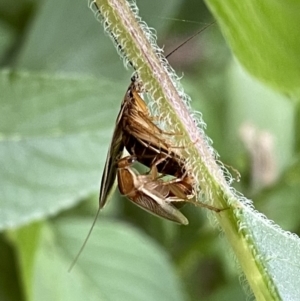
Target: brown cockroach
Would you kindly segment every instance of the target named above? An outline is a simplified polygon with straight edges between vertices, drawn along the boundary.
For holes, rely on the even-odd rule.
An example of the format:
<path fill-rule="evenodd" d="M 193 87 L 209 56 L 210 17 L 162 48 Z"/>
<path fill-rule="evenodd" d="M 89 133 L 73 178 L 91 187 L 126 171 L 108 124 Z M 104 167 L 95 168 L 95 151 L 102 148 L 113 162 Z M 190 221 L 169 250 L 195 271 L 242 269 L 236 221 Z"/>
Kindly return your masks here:
<path fill-rule="evenodd" d="M 155 163 L 151 168 L 149 174 L 140 174 L 130 166 L 137 161 L 137 157 L 132 156 L 128 156 L 118 160 L 116 165 L 110 161 L 106 161 L 106 169 L 110 163 L 114 168 L 113 173 L 107 169 L 107 173 L 111 176 L 115 172 L 117 176 L 119 190 L 121 194 L 125 196 L 131 201 L 138 206 L 152 214 L 171 221 L 184 225 L 188 225 L 188 220 L 178 209 L 187 203 L 191 203 L 197 206 L 203 206 L 211 209 L 209 205 L 196 202 L 191 200 L 194 196 L 193 191 L 193 187 L 189 181 L 189 177 L 167 181 L 163 181 L 159 175 Z M 70 272 L 77 261 L 85 246 L 91 234 L 97 220 L 100 211 L 103 207 L 99 206 L 91 227 L 80 249 L 68 270 Z M 220 210 L 212 207 L 212 210 L 219 212 Z M 122 155 L 110 150 L 109 152 L 119 155 Z M 160 161 L 156 163 L 159 165 Z"/>
<path fill-rule="evenodd" d="M 200 202 L 193 201 L 194 195 L 193 190 L 193 186 L 187 181 L 188 177 L 183 177 L 183 179 L 176 178 L 171 180 L 165 180 L 159 175 L 155 163 L 151 168 L 149 173 L 140 175 L 135 169 L 130 166 L 137 161 L 137 157 L 133 156 L 128 156 L 118 160 L 118 170 L 117 174 L 118 182 L 118 186 L 121 194 L 127 197 L 131 202 L 152 214 L 157 216 L 180 224 L 187 225 L 189 220 L 177 209 L 185 204 L 190 203 L 201 207 L 205 207 L 216 212 L 220 212 L 222 210 Z"/>
<path fill-rule="evenodd" d="M 162 130 L 153 122 L 148 110 L 144 101 L 140 96 L 135 83 L 135 78 L 133 78 L 132 83 L 127 92 L 128 101 L 131 103 L 130 110 L 124 112 L 122 120 L 123 132 L 123 142 L 128 152 L 132 155 L 136 156 L 139 162 L 149 167 L 151 167 L 153 163 L 159 161 L 160 163 L 155 165 L 160 173 L 172 175 L 176 177 L 181 177 L 186 172 L 185 167 L 185 161 L 183 157 L 179 155 L 178 148 L 171 145 L 174 144 L 165 136 L 170 135 L 177 135 L 173 133 L 167 133 Z M 166 160 L 159 160 L 163 158 Z"/>
<path fill-rule="evenodd" d="M 99 205 L 100 209 L 104 207 L 111 192 L 115 181 L 117 170 L 116 166 L 118 159 L 122 157 L 124 145 L 129 153 L 137 156 L 138 161 L 149 167 L 156 160 L 163 158 L 167 159 L 156 167 L 159 172 L 176 176 L 181 176 L 186 172 L 185 167 L 185 160 L 180 156 L 171 150 L 172 143 L 168 142 L 162 136 L 169 133 L 164 133 L 158 126 L 154 124 L 151 118 L 146 104 L 139 94 L 136 83 L 137 83 L 135 75 L 131 80 L 131 84 L 127 90 L 118 115 L 113 135 L 107 156 L 101 182 L 99 198 Z M 212 22 L 204 27 L 178 46 L 170 53 L 165 57 L 167 58 L 189 41 L 216 22 Z"/>
<path fill-rule="evenodd" d="M 175 180 L 164 182 L 155 180 L 153 176 L 145 175 L 138 175 L 133 179 L 146 179 L 148 182 L 144 191 L 137 192 L 144 197 L 141 200 L 149 199 L 148 207 L 143 207 L 147 211 L 159 216 L 185 225 L 189 222 L 177 208 L 187 203 L 191 203 L 197 206 L 205 207 L 216 212 L 223 210 L 190 199 L 195 196 L 193 191 L 194 181 L 192 177 L 188 176 L 184 159 L 175 150 L 171 142 L 167 140 L 165 136 L 170 134 L 163 131 L 152 120 L 145 102 L 140 96 L 136 88 L 135 78 L 133 78 L 131 84 L 127 90 L 118 115 L 112 139 L 107 156 L 101 182 L 99 201 L 99 206 L 94 221 L 82 246 L 72 264 L 69 270 L 71 270 L 85 246 L 91 233 L 101 209 L 105 206 L 114 185 L 115 179 L 118 173 L 118 184 L 120 192 L 123 194 L 125 186 L 121 182 L 129 175 L 130 180 L 135 173 L 127 164 L 126 175 L 124 171 L 123 176 L 118 171 L 118 162 L 123 162 L 121 158 L 125 146 L 129 153 L 136 157 L 137 161 L 152 169 L 155 165 L 155 170 L 161 174 L 174 176 Z M 151 189 L 156 190 L 151 195 Z M 151 205 L 156 205 L 151 211 Z M 141 203 L 135 202 L 141 207 Z M 158 208 L 160 204 L 163 208 Z"/>
<path fill-rule="evenodd" d="M 99 206 L 94 221 L 82 246 L 69 269 L 71 270 L 84 248 L 88 240 L 101 209 L 104 207 L 112 191 L 116 176 L 118 177 L 118 184 L 120 192 L 125 195 L 136 204 L 151 213 L 181 224 L 188 224 L 188 220 L 177 208 L 181 204 L 190 203 L 210 209 L 219 212 L 222 210 L 202 203 L 193 201 L 194 194 L 193 190 L 194 182 L 193 178 L 187 175 L 185 159 L 177 152 L 170 141 L 165 137 L 173 133 L 167 133 L 160 129 L 153 121 L 144 100 L 140 97 L 135 78 L 133 78 L 122 103 L 107 156 L 101 182 L 99 198 Z M 124 147 L 139 162 L 151 168 L 149 174 L 141 175 L 130 167 L 131 163 L 122 158 Z M 169 181 L 162 181 L 161 176 L 157 176 L 158 172 L 163 176 L 167 174 L 176 178 Z M 176 50 L 203 30 L 212 24 L 210 24 L 194 35 L 174 50 Z"/>
<path fill-rule="evenodd" d="M 149 167 L 156 161 L 162 159 L 157 165 L 157 168 L 160 172 L 179 177 L 183 175 L 183 171 L 185 167 L 183 159 L 170 150 L 171 146 L 162 136 L 163 132 L 157 125 L 153 123 L 146 104 L 136 91 L 136 83 L 134 77 L 131 83 L 127 90 L 118 115 L 110 146 L 108 152 L 102 177 L 101 182 L 99 198 L 99 206 L 94 221 L 82 246 L 72 264 L 69 270 L 71 270 L 85 246 L 91 233 L 101 209 L 105 206 L 113 188 L 117 174 L 118 166 L 118 162 L 122 156 L 125 144 L 129 152 L 136 155 L 138 161 Z M 174 196 L 175 194 L 170 193 L 170 196 Z M 177 184 L 177 186 L 185 184 Z M 188 191 L 192 191 L 192 187 Z"/>
<path fill-rule="evenodd" d="M 99 199 L 99 205 L 102 209 L 106 203 L 116 178 L 117 170 L 117 161 L 121 158 L 125 147 L 130 154 L 136 156 L 138 161 L 146 166 L 150 167 L 154 162 L 164 158 L 157 166 L 159 173 L 168 174 L 177 177 L 181 177 L 185 172 L 185 160 L 172 150 L 172 146 L 163 135 L 164 133 L 151 119 L 147 106 L 136 90 L 134 79 L 128 89 L 124 98 L 117 120 L 110 147 L 108 153 L 102 177 Z"/>
<path fill-rule="evenodd" d="M 108 152 L 102 177 L 99 196 L 99 205 L 100 209 L 104 207 L 113 188 L 117 172 L 116 163 L 122 157 L 124 145 L 129 153 L 137 156 L 138 161 L 149 167 L 157 160 L 164 158 L 167 159 L 156 166 L 159 172 L 180 177 L 186 172 L 185 161 L 182 157 L 171 150 L 172 143 L 167 142 L 163 136 L 164 132 L 154 124 L 151 118 L 147 107 L 144 101 L 139 95 L 139 91 L 136 84 L 137 82 L 134 76 L 126 93 L 118 115 L 111 143 Z M 193 38 L 216 22 L 212 22 L 201 29 L 179 45 L 170 53 L 165 57 L 167 58 Z M 97 10 L 99 10 L 97 4 L 93 2 Z M 117 43 L 117 39 L 113 36 L 114 39 Z M 129 62 L 134 68 L 133 64 Z"/>
<path fill-rule="evenodd" d="M 170 193 L 171 189 L 167 184 L 167 182 L 163 182 L 162 179 L 154 179 L 152 171 L 148 174 L 140 174 L 133 168 L 130 166 L 138 159 L 136 157 L 130 156 L 118 160 L 118 170 L 117 174 L 118 182 L 118 186 L 121 194 L 127 197 L 131 202 L 152 214 L 177 223 L 187 225 L 189 220 L 172 204 L 176 202 L 184 202 L 184 199 L 180 200 L 173 194 Z M 176 185 L 176 183 L 172 183 L 171 186 Z M 168 197 L 172 195 L 172 199 Z"/>
<path fill-rule="evenodd" d="M 117 165 L 117 175 L 118 187 L 121 194 L 125 196 L 136 205 L 150 213 L 159 217 L 184 225 L 188 225 L 188 219 L 178 210 L 184 205 L 189 203 L 199 207 L 204 207 L 216 212 L 220 212 L 225 209 L 220 209 L 194 200 L 195 196 L 193 188 L 193 181 L 191 177 L 183 175 L 182 178 L 177 178 L 169 180 L 164 180 L 165 175 L 159 175 L 157 167 L 164 158 L 162 158 L 152 165 L 149 173 L 144 174 L 140 174 L 133 168 L 130 166 L 135 162 L 137 162 L 137 157 L 133 156 L 128 156 L 118 160 Z M 102 208 L 99 205 L 95 218 L 86 238 L 77 255 L 70 266 L 69 271 L 73 268 L 84 248 L 89 238 L 98 216 Z"/>

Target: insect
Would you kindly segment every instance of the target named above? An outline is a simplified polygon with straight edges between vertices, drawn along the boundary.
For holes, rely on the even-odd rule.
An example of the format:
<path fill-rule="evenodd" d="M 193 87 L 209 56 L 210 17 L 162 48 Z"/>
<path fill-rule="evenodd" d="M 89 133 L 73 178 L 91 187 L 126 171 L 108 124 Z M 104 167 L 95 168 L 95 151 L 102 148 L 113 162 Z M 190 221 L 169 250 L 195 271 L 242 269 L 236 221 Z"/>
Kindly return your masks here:
<path fill-rule="evenodd" d="M 175 133 L 166 132 L 162 130 L 153 122 L 148 110 L 144 101 L 140 96 L 137 86 L 135 83 L 135 78 L 133 77 L 131 86 L 128 91 L 128 95 L 131 104 L 136 104 L 131 107 L 131 111 L 125 112 L 122 123 L 123 129 L 123 142 L 128 152 L 132 155 L 136 156 L 139 162 L 149 167 L 155 162 L 157 168 L 160 173 L 181 177 L 186 172 L 185 167 L 185 161 L 178 151 L 178 147 L 172 147 L 173 142 L 166 137 Z M 159 160 L 163 158 L 166 160 Z M 143 107 L 143 110 L 139 109 Z M 135 111 L 135 114 L 131 114 Z"/>
<path fill-rule="evenodd" d="M 169 174 L 180 177 L 186 172 L 184 159 L 173 151 L 171 151 L 171 143 L 167 142 L 161 135 L 165 133 L 158 127 L 152 121 L 147 107 L 144 101 L 139 94 L 136 77 L 132 77 L 131 82 L 127 90 L 118 115 L 111 143 L 109 148 L 103 173 L 101 181 L 99 197 L 99 208 L 102 209 L 108 200 L 113 189 L 117 172 L 116 163 L 121 158 L 125 146 L 130 154 L 137 156 L 138 161 L 149 167 L 156 159 L 165 158 L 164 162 L 157 166 L 158 172 Z M 170 53 L 165 57 L 167 58 L 185 44 L 210 26 L 216 22 L 212 22 L 204 27 L 178 46 Z"/>
<path fill-rule="evenodd" d="M 101 209 L 105 206 L 113 189 L 116 175 L 118 179 L 118 184 L 120 192 L 136 204 L 151 213 L 184 225 L 188 224 L 186 217 L 177 209 L 184 204 L 189 203 L 219 212 L 223 210 L 201 203 L 193 201 L 194 195 L 193 191 L 194 181 L 192 177 L 188 176 L 184 159 L 175 149 L 165 136 L 172 133 L 166 133 L 156 125 L 150 115 L 144 100 L 140 97 L 134 76 L 127 90 L 118 115 L 111 143 L 108 152 L 101 182 L 99 197 L 99 206 L 92 225 L 77 255 L 70 266 L 69 271 L 73 268 L 84 248 L 89 238 Z M 149 174 L 140 175 L 131 166 L 135 160 L 151 168 Z M 212 23 L 202 29 L 176 48 L 171 54 L 184 44 L 208 27 L 214 23 Z M 165 181 L 161 178 L 166 174 L 173 175 L 175 179 Z M 132 156 L 121 159 L 125 147 Z M 160 177 L 158 173 L 162 174 Z"/>
<path fill-rule="evenodd" d="M 184 159 L 177 154 L 172 149 L 171 143 L 163 136 L 164 132 L 152 121 L 147 106 L 136 90 L 134 78 L 126 92 L 116 123 L 111 143 L 108 153 L 102 177 L 99 198 L 99 205 L 102 209 L 107 201 L 112 190 L 115 180 L 117 172 L 117 161 L 121 158 L 125 147 L 130 154 L 136 156 L 139 162 L 149 167 L 156 161 L 159 161 L 157 168 L 159 172 L 172 175 L 178 177 L 182 176 L 185 172 L 185 168 Z M 159 160 L 163 158 L 165 160 Z"/>
<path fill-rule="evenodd" d="M 156 159 L 165 158 L 166 154 L 160 153 L 160 147 L 164 147 L 164 148 L 168 154 L 168 144 L 160 138 L 151 134 L 153 129 L 160 135 L 162 131 L 151 121 L 148 109 L 145 103 L 139 95 L 135 93 L 135 82 L 133 78 L 131 83 L 127 90 L 119 112 L 108 152 L 102 176 L 99 197 L 99 206 L 91 227 L 78 253 L 69 269 L 70 272 L 84 248 L 90 236 L 99 214 L 102 208 L 104 207 L 112 192 L 117 174 L 118 166 L 118 162 L 122 157 L 125 145 L 130 148 L 129 152 L 138 154 L 137 157 L 140 162 L 143 163 L 143 157 L 146 166 L 152 164 L 153 160 Z M 143 142 L 143 138 L 148 142 L 151 136 L 153 148 L 148 148 L 149 144 Z M 171 155 L 167 154 L 169 160 L 176 157 Z M 180 169 L 175 168 L 174 172 Z M 157 167 L 161 167 L 159 163 Z M 122 176 L 118 178 L 121 180 Z"/>
<path fill-rule="evenodd" d="M 193 186 L 187 181 L 188 177 L 184 177 L 181 179 L 176 178 L 173 180 L 163 180 L 158 174 L 156 164 L 152 165 L 149 173 L 140 175 L 135 169 L 130 166 L 137 161 L 137 157 L 133 156 L 128 156 L 118 160 L 118 170 L 117 174 L 118 182 L 118 186 L 121 194 L 127 197 L 133 203 L 150 213 L 163 218 L 180 224 L 187 225 L 189 220 L 178 210 L 183 204 L 190 203 L 202 207 L 206 207 L 217 212 L 223 211 L 222 210 L 205 204 L 193 201 L 194 196 L 193 191 Z"/>
<path fill-rule="evenodd" d="M 152 167 L 149 174 L 140 174 L 133 168 L 130 166 L 138 159 L 132 155 L 118 160 L 118 170 L 117 174 L 118 182 L 118 186 L 121 194 L 127 197 L 131 201 L 138 206 L 152 214 L 177 223 L 185 225 L 188 224 L 187 218 L 172 204 L 176 202 L 184 202 L 184 199 L 177 198 L 176 194 L 171 193 L 173 187 L 177 183 L 170 183 L 171 187 L 167 182 L 163 182 L 162 178 L 156 178 L 155 171 L 156 167 Z"/>

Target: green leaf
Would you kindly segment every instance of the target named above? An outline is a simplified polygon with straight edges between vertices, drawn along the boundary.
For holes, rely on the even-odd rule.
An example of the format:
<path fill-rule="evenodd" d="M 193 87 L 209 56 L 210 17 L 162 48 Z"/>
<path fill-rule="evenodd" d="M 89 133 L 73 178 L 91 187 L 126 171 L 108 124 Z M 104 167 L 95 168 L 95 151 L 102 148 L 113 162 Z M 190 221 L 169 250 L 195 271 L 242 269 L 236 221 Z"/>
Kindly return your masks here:
<path fill-rule="evenodd" d="M 163 300 L 177 301 L 184 300 L 182 292 L 177 278 L 166 254 L 149 239 L 128 225 L 123 223 L 101 221 L 97 223 L 93 233 L 81 257 L 69 274 L 67 270 L 82 243 L 91 223 L 91 219 L 67 219 L 59 218 L 52 224 L 44 226 L 41 233 L 42 239 L 36 255 L 34 268 L 33 285 L 32 289 L 33 293 L 31 300 L 35 301 L 60 300 L 106 300 L 115 301 L 120 300 L 141 301 Z"/>
<path fill-rule="evenodd" d="M 224 128 L 227 135 L 225 143 L 226 153 L 234 157 L 239 156 L 245 149 L 245 145 L 242 150 L 236 142 L 238 138 L 244 137 L 244 141 L 246 135 L 243 130 L 247 127 L 251 127 L 257 130 L 255 138 L 259 139 L 257 132 L 263 132 L 271 138 L 272 143 L 269 156 L 270 161 L 272 154 L 277 175 L 290 164 L 293 157 L 294 147 L 295 123 L 294 119 L 295 109 L 294 104 L 290 102 L 287 97 L 267 87 L 251 76 L 241 68 L 239 64 L 232 62 L 226 75 L 227 91 L 228 103 Z M 257 144 L 257 153 L 263 150 L 263 144 Z M 267 138 L 264 140 L 267 145 Z M 253 145 L 256 142 L 252 141 Z"/>
<path fill-rule="evenodd" d="M 243 1 L 235 0 L 222 1 L 218 0 L 206 0 L 207 4 L 217 20 L 220 26 L 222 31 L 234 53 L 243 66 L 252 74 L 261 80 L 278 90 L 299 98 L 300 92 L 299 84 L 300 80 L 300 63 L 299 59 L 300 47 L 299 31 L 300 25 L 299 11 L 300 7 L 299 1 L 291 0 L 283 1 L 261 0 L 247 0 Z"/>
<path fill-rule="evenodd" d="M 92 74 L 97 76 L 101 75 L 113 78 L 117 75 L 124 75 L 119 71 L 123 70 L 122 63 L 118 58 L 116 54 L 112 55 L 113 47 L 103 32 L 89 7 L 87 1 L 73 1 L 45 0 L 43 4 L 39 4 L 37 8 L 36 16 L 33 20 L 23 45 L 19 52 L 19 56 L 15 63 L 19 69 L 40 70 L 44 70 L 54 72 L 68 72 Z"/>
<path fill-rule="evenodd" d="M 101 174 L 116 117 L 126 88 L 126 83 L 118 85 L 119 89 L 110 82 L 103 80 L 69 78 L 60 76 L 54 77 L 38 74 L 16 73 L 7 71 L 0 74 L 1 105 L 0 120 L 0 162 L 1 166 L 0 177 L 1 187 L 0 208 L 0 228 L 15 227 L 30 221 L 54 214 L 61 210 L 72 206 L 82 198 L 98 191 Z"/>
<path fill-rule="evenodd" d="M 14 32 L 13 32 L 12 28 L 8 26 L 3 22 L 2 23 L 0 18 L 0 61 L 3 65 L 3 62 L 5 59 L 8 53 L 9 48 L 10 48 L 14 38 L 15 38 Z"/>
<path fill-rule="evenodd" d="M 126 76 L 129 80 L 130 75 L 126 74 L 120 60 L 111 43 L 93 14 L 92 10 L 88 6 L 88 1 L 75 1 L 45 0 L 42 5 L 37 6 L 36 18 L 33 20 L 18 58 L 14 65 L 21 69 L 40 70 L 45 70 L 53 72 L 59 72 L 57 71 L 91 74 L 97 76 L 104 76 L 110 78 L 115 81 Z M 179 6 L 180 0 L 173 0 L 171 3 L 158 0 L 154 0 L 150 2 L 146 1 L 141 2 L 141 10 L 148 14 L 148 19 L 151 19 L 151 23 L 157 30 L 162 31 L 168 26 L 168 22 L 162 22 L 160 17 L 153 18 L 159 4 L 161 16 L 165 16 L 166 12 L 171 13 Z"/>
<path fill-rule="evenodd" d="M 16 263 L 16 258 L 13 247 L 11 243 L 4 234 L 0 233 L 0 259 L 1 257 L 0 266 L 0 300 L 11 301 L 25 301 L 22 288 L 21 277 L 19 277 L 19 271 L 18 266 Z"/>
<path fill-rule="evenodd" d="M 300 204 L 299 200 L 300 190 L 300 157 L 298 156 L 297 160 L 291 165 L 275 184 L 275 185 L 268 188 L 261 192 L 256 198 L 258 200 L 257 204 L 257 208 L 271 219 L 275 221 L 285 229 L 296 231 L 299 227 L 300 222 L 298 213 L 300 210 Z"/>
<path fill-rule="evenodd" d="M 23 290 L 27 300 L 31 300 L 32 294 L 32 282 L 34 265 L 36 252 L 39 244 L 40 232 L 41 228 L 41 224 L 37 223 L 32 223 L 16 231 L 9 231 L 8 236 L 15 246 L 15 250 L 17 254 L 19 267 L 19 271 L 21 272 L 21 277 L 19 277 L 22 282 Z"/>

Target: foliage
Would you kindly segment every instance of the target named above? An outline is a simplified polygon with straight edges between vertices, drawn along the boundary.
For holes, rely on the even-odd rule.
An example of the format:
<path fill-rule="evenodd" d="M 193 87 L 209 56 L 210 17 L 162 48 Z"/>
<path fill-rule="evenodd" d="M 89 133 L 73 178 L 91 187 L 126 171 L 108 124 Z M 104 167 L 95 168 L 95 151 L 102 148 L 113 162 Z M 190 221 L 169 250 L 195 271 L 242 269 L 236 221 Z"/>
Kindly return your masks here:
<path fill-rule="evenodd" d="M 125 72 L 121 61 L 85 2 L 57 1 L 16 1 L 12 4 L 1 0 L 0 54 L 2 70 L 0 77 L 1 102 L 0 123 L 1 139 L 0 150 L 1 170 L 0 227 L 3 231 L 0 238 L 1 261 L 0 294 L 2 300 L 99 300 L 225 300 L 239 300 L 246 299 L 242 286 L 238 284 L 239 271 L 227 244 L 211 226 L 205 212 L 192 207 L 182 209 L 190 221 L 189 227 L 180 227 L 150 216 L 130 204 L 116 193 L 101 217 L 81 258 L 71 273 L 66 272 L 89 229 L 96 208 L 99 183 L 110 138 L 119 107 L 129 82 L 130 72 Z M 299 155 L 296 151 L 295 138 L 298 134 L 294 119 L 296 113 L 295 104 L 251 78 L 234 62 L 218 30 L 215 26 L 178 51 L 173 58 L 173 64 L 178 74 L 185 73 L 183 84 L 193 101 L 192 106 L 203 113 L 204 120 L 208 125 L 207 133 L 224 162 L 238 168 L 242 175 L 241 183 L 236 184 L 237 189 L 254 199 L 257 208 L 285 229 L 299 233 Z M 175 44 L 189 35 L 202 25 L 172 21 L 167 17 L 205 21 L 211 18 L 206 9 L 199 17 L 199 11 L 193 8 L 200 1 L 178 1 L 167 3 L 156 1 L 138 3 L 142 17 L 157 30 L 161 44 Z M 259 138 L 266 132 L 274 143 L 268 147 L 266 139 L 254 139 L 257 157 L 248 146 L 249 132 L 243 130 L 246 124 Z M 256 167 L 258 158 L 268 158 L 257 167 L 268 166 L 272 172 L 272 182 L 266 181 L 264 170 Z M 287 267 L 298 263 L 286 262 Z M 298 280 L 297 274 L 288 276 Z M 284 257 L 278 260 L 279 264 L 284 262 Z"/>

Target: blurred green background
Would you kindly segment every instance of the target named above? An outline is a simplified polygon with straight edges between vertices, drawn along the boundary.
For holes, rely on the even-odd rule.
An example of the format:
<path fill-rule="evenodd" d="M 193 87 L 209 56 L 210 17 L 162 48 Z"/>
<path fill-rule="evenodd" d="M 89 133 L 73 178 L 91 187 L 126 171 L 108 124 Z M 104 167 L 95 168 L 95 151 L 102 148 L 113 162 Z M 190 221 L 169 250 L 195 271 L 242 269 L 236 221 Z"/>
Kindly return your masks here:
<path fill-rule="evenodd" d="M 133 70 L 126 70 L 111 42 L 89 9 L 86 1 L 54 0 L 19 0 L 11 2 L 0 0 L 0 57 L 1 61 L 0 88 L 0 158 L 1 162 L 0 179 L 1 186 L 0 207 L 0 300 L 112 300 L 246 300 L 251 294 L 229 247 L 207 211 L 187 206 L 182 210 L 190 222 L 190 226 L 178 226 L 145 213 L 120 196 L 118 190 L 101 214 L 86 248 L 71 273 L 66 272 L 79 249 L 91 225 L 97 208 L 99 184 L 116 117 Z M 179 76 L 183 75 L 182 84 L 193 100 L 192 107 L 202 114 L 207 126 L 207 133 L 222 162 L 239 170 L 242 176 L 241 181 L 232 183 L 237 190 L 254 200 L 255 208 L 284 229 L 300 234 L 299 206 L 300 180 L 298 109 L 295 102 L 263 85 L 246 73 L 233 57 L 215 24 L 173 54 L 169 60 Z M 141 18 L 157 31 L 158 43 L 167 53 L 213 19 L 203 2 L 193 0 L 151 1 L 137 0 Z"/>

